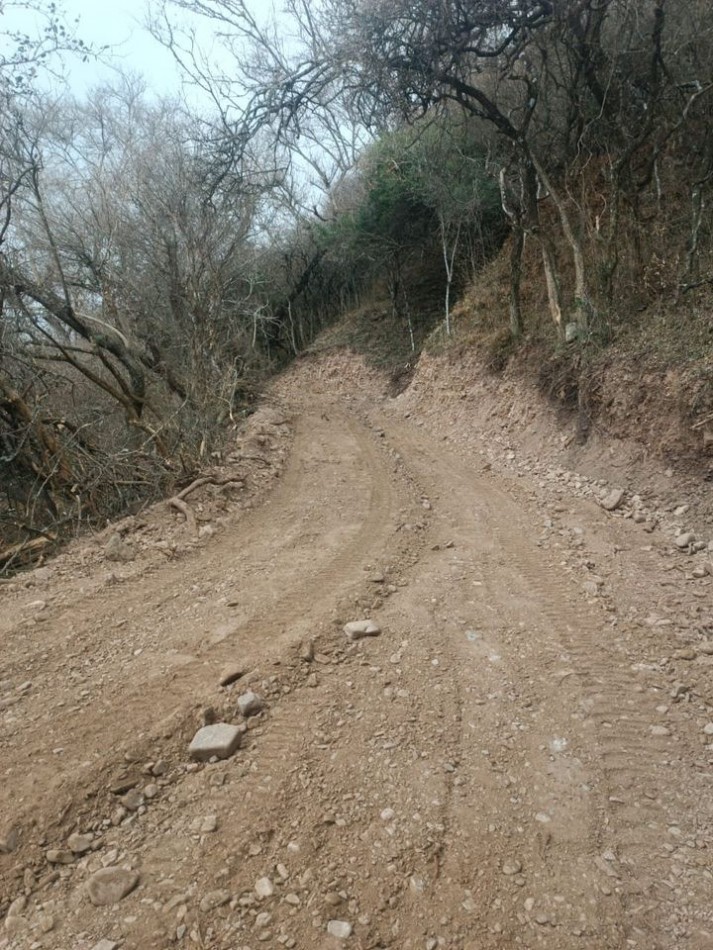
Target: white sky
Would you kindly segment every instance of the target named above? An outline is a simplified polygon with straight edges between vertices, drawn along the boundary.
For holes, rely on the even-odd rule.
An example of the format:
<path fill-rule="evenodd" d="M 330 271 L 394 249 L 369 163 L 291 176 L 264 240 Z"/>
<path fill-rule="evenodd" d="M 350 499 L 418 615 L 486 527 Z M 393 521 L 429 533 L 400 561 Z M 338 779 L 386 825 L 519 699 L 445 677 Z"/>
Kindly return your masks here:
<path fill-rule="evenodd" d="M 178 92 L 180 88 L 180 77 L 172 56 L 142 27 L 148 12 L 148 0 L 64 0 L 63 6 L 70 22 L 79 17 L 77 35 L 89 44 L 99 47 L 107 45 L 111 48 L 104 57 L 120 67 L 140 73 L 145 77 L 150 88 L 160 94 Z M 83 63 L 69 59 L 66 66 L 73 91 L 79 93 L 112 76 L 112 67 L 96 62 Z"/>

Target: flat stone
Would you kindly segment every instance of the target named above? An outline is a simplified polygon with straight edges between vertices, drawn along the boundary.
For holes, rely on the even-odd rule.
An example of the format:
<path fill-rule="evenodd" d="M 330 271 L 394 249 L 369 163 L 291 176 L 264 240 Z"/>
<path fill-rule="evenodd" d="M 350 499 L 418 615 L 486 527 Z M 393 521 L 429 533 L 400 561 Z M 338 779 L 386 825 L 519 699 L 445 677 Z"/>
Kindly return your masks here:
<path fill-rule="evenodd" d="M 712 736 L 713 736 L 713 722 L 708 722 L 704 727 L 703 731 L 705 735 Z"/>
<path fill-rule="evenodd" d="M 91 849 L 92 843 L 92 839 L 91 835 L 86 835 L 75 833 L 69 837 L 67 844 L 71 851 L 76 854 L 83 854 Z"/>
<path fill-rule="evenodd" d="M 51 849 L 46 852 L 46 858 L 49 863 L 54 864 L 72 864 L 75 859 L 75 855 L 70 851 L 55 849 Z"/>
<path fill-rule="evenodd" d="M 520 861 L 516 860 L 511 860 L 504 863 L 502 867 L 502 873 L 507 876 L 512 876 L 518 874 L 522 871 L 522 865 Z"/>
<path fill-rule="evenodd" d="M 246 672 L 243 668 L 239 666 L 232 665 L 224 668 L 220 675 L 219 684 L 224 687 L 230 685 L 243 677 Z"/>
<path fill-rule="evenodd" d="M 602 508 L 608 511 L 613 511 L 619 508 L 623 501 L 625 492 L 621 489 L 613 489 L 610 493 L 603 498 L 600 503 Z"/>
<path fill-rule="evenodd" d="M 189 747 L 189 756 L 196 761 L 207 761 L 213 757 L 221 759 L 227 758 L 235 752 L 241 743 L 242 733 L 240 727 L 227 723 L 216 723 L 209 726 L 205 726 L 197 731 Z"/>
<path fill-rule="evenodd" d="M 352 933 L 352 925 L 346 921 L 334 920 L 330 920 L 327 925 L 327 932 L 332 936 L 338 939 L 348 939 Z"/>
<path fill-rule="evenodd" d="M 651 733 L 653 736 L 664 737 L 672 735 L 670 731 L 666 726 L 660 725 L 652 725 L 650 728 Z"/>
<path fill-rule="evenodd" d="M 366 637 L 378 636 L 381 632 L 381 628 L 371 620 L 367 619 L 359 621 L 353 621 L 346 624 L 343 629 L 345 634 L 350 641 L 356 641 Z"/>
<path fill-rule="evenodd" d="M 118 950 L 119 945 L 117 942 L 106 939 L 102 939 L 91 948 L 91 950 Z"/>
<path fill-rule="evenodd" d="M 260 712 L 264 707 L 264 700 L 256 693 L 252 691 L 248 691 L 238 697 L 237 703 L 239 712 L 243 717 L 247 718 Z"/>
<path fill-rule="evenodd" d="M 87 892 L 91 903 L 97 906 L 106 906 L 118 903 L 138 885 L 140 878 L 138 873 L 127 869 L 116 867 L 102 869 L 94 873 L 87 883 Z"/>

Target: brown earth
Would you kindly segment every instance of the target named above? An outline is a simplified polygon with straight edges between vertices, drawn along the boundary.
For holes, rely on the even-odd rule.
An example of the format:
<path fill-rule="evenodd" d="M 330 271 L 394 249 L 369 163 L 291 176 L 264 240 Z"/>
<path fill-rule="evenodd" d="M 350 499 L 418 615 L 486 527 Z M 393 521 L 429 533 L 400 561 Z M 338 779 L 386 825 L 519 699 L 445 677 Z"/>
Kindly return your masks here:
<path fill-rule="evenodd" d="M 461 950 L 713 947 L 712 748 L 713 621 L 706 514 L 692 483 L 678 481 L 631 444 L 574 446 L 570 432 L 522 390 L 492 391 L 465 366 L 425 359 L 408 391 L 391 400 L 383 380 L 354 357 L 339 352 L 299 361 L 248 424 L 218 473 L 232 485 L 203 485 L 185 499 L 201 528 L 197 537 L 181 513 L 162 504 L 1 588 L 0 745 L 0 947 L 67 950 L 169 948 L 457 948 Z M 250 687 L 265 699 L 265 710 L 247 720 L 243 745 L 230 759 L 191 764 L 187 744 L 204 721 L 240 722 L 236 698 Z M 102 867 L 123 867 L 139 873 L 139 885 L 116 905 L 93 906 L 87 881 Z M 341 630 L 345 622 L 370 617 L 382 635 L 350 644 Z M 83 855 L 71 855 L 67 841 L 76 832 L 92 837 Z M 625 492 L 611 513 L 599 503 L 615 487 Z M 227 668 L 243 675 L 226 688 L 218 683 Z M 684 548 L 675 538 L 681 530 L 696 532 Z"/>

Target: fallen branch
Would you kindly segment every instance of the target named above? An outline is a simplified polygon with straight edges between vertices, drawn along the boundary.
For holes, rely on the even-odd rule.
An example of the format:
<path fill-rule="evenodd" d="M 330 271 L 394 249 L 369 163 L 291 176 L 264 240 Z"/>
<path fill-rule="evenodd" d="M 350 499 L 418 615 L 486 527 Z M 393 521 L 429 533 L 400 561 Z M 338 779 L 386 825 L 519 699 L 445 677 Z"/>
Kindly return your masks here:
<path fill-rule="evenodd" d="M 231 484 L 237 484 L 242 480 L 231 477 L 201 476 L 193 481 L 191 484 L 179 492 L 175 497 L 178 499 L 184 499 L 192 492 L 206 484 L 210 484 L 225 487 Z"/>
<path fill-rule="evenodd" d="M 42 550 L 53 542 L 56 538 L 48 537 L 39 537 L 30 541 L 18 543 L 0 552 L 0 566 L 5 566 L 14 560 L 20 559 L 25 560 L 25 555 L 30 554 L 33 558 Z"/>

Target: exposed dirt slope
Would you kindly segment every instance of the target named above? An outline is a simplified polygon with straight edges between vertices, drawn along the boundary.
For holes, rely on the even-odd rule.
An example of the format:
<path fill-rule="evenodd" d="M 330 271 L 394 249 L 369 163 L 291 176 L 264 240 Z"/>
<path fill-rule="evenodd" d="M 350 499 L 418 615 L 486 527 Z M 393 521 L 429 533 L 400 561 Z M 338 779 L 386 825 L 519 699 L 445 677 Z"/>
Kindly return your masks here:
<path fill-rule="evenodd" d="M 0 805 L 8 853 L 0 855 L 0 913 L 6 913 L 0 947 L 75 950 L 191 946 L 229 950 L 260 947 L 503 950 L 513 947 L 702 949 L 713 945 L 710 764 L 713 647 L 708 552 L 677 547 L 663 513 L 629 497 L 612 513 L 595 502 L 603 486 L 494 442 L 457 417 L 460 393 L 430 413 L 418 412 L 418 391 L 394 401 L 381 397 L 382 381 L 351 356 L 337 355 L 299 362 L 276 386 L 274 398 L 286 413 L 253 417 L 252 454 L 263 451 L 274 488 L 256 505 L 230 501 L 215 534 L 196 542 L 174 525 L 175 554 L 160 561 L 135 524 L 124 531 L 136 559 L 108 568 L 100 547 L 87 545 L 3 592 L 0 742 L 3 766 Z M 187 748 L 195 729 L 211 719 L 240 723 L 236 698 L 250 687 L 266 700 L 234 757 L 209 764 L 190 763 Z M 125 867 L 139 872 L 139 886 L 115 905 L 97 908 L 87 898 L 87 882 L 100 867 Z M 350 644 L 341 626 L 370 616 L 382 635 Z M 93 835 L 85 855 L 66 854 L 72 832 Z M 218 686 L 226 667 L 245 674 L 227 687 Z M 284 473 L 278 474 L 289 430 L 293 438 Z M 49 864 L 52 848 L 69 863 Z"/>

